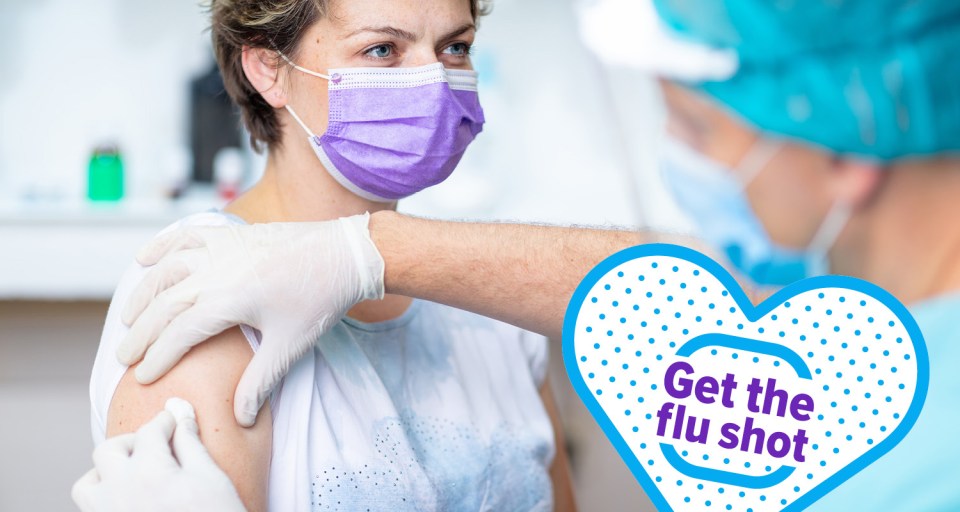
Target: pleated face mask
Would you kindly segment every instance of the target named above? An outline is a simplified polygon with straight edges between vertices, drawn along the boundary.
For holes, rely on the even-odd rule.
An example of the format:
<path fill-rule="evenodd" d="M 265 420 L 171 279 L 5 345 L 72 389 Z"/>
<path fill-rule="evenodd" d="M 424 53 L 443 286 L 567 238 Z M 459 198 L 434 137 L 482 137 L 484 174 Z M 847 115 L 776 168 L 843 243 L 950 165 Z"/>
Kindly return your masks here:
<path fill-rule="evenodd" d="M 309 141 L 321 163 L 340 184 L 358 196 L 377 202 L 390 202 L 407 197 L 442 182 L 450 176 L 469 145 L 481 131 L 485 120 L 477 92 L 477 73 L 473 71 L 445 69 L 441 63 L 414 68 L 359 68 L 331 70 L 328 76 L 301 67 L 280 55 L 297 70 L 329 81 L 329 120 L 326 133 L 317 137 L 289 106 L 285 107 L 309 135 Z"/>

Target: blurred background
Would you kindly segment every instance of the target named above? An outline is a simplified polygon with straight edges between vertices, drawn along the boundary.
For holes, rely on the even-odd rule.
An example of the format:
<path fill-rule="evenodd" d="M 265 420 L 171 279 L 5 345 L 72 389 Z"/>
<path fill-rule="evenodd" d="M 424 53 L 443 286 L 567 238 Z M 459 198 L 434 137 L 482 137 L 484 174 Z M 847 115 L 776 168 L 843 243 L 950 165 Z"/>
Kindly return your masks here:
<path fill-rule="evenodd" d="M 73 481 L 91 466 L 88 380 L 110 296 L 137 248 L 166 225 L 187 214 L 222 205 L 257 178 L 263 159 L 249 151 L 219 80 L 210 49 L 204 12 L 196 0 L 31 0 L 0 0 L 0 43 L 5 59 L 0 87 L 0 455 L 0 511 L 74 511 L 68 492 Z M 627 70 L 604 68 L 585 50 L 577 35 L 576 0 L 495 0 L 493 14 L 482 21 L 475 56 L 488 125 L 451 180 L 401 204 L 401 211 L 438 218 L 511 220 L 601 226 L 629 226 L 685 231 L 687 225 L 664 192 L 655 166 L 662 110 L 653 82 Z M 584 511 L 652 510 L 642 491 L 568 384 L 560 355 L 560 340 L 554 340 L 551 373 L 567 428 L 579 503 Z"/>

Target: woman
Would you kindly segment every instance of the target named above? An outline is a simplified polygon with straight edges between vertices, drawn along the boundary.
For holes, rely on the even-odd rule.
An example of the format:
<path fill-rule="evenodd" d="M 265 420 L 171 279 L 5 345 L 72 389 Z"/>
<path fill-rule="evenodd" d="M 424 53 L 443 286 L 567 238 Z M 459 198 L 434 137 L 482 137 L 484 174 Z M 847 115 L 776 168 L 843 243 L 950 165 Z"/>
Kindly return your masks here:
<path fill-rule="evenodd" d="M 618 11 L 622 27 L 603 25 L 618 59 L 633 61 L 662 78 L 673 142 L 663 172 L 680 201 L 700 225 L 703 236 L 752 282 L 774 285 L 829 271 L 874 281 L 908 304 L 924 335 L 930 359 L 930 382 L 924 408 L 912 430 L 891 451 L 821 499 L 810 510 L 960 510 L 960 445 L 951 441 L 958 419 L 957 397 L 960 392 L 960 333 L 955 325 L 960 306 L 960 230 L 956 221 L 960 191 L 960 68 L 955 63 L 960 44 L 960 6 L 957 2 L 888 0 L 777 2 L 733 0 L 656 0 L 659 18 L 647 19 Z M 384 212 L 375 215 L 370 231 L 389 269 L 385 287 L 518 321 L 546 332 L 559 332 L 566 298 L 589 267 L 615 250 L 655 236 L 531 226 L 477 226 L 424 221 Z M 174 276 L 161 270 L 154 275 L 189 284 L 197 279 L 222 283 L 224 291 L 214 296 L 236 308 L 243 306 L 228 295 L 238 289 L 208 267 Z M 540 290 L 535 300 L 492 301 L 505 286 L 531 287 Z M 636 44 L 636 34 L 667 25 L 670 43 Z M 148 250 L 143 262 L 153 264 L 178 241 L 173 238 Z M 233 239 L 254 253 L 261 234 L 248 229 Z M 407 271 L 427 251 L 442 263 L 422 272 Z M 230 320 L 222 317 L 176 324 L 171 333 Z M 217 233 L 183 232 L 195 248 L 216 239 Z M 276 276 L 264 276 L 273 290 L 286 288 L 294 298 L 300 290 Z M 693 42 L 699 51 L 681 56 L 665 50 Z M 500 269 L 481 280 L 461 268 Z M 173 249 L 167 257 L 202 260 Z M 148 325 L 170 317 L 144 315 Z M 650 4 L 624 0 L 618 3 L 639 8 Z M 303 299 L 329 301 L 341 292 L 335 288 L 328 297 Z M 321 232 L 323 226 L 308 225 L 303 232 Z M 294 250 L 284 256 L 295 261 L 300 254 Z M 704 55 L 722 60 L 704 63 Z"/>
<path fill-rule="evenodd" d="M 232 329 L 214 336 L 163 379 L 147 387 L 135 383 L 134 370 L 117 363 L 113 355 L 125 332 L 116 307 L 110 310 L 92 379 L 93 425 L 97 440 L 134 430 L 162 409 L 167 397 L 182 396 L 195 404 L 203 443 L 231 478 L 248 510 L 546 510 L 573 506 L 565 457 L 554 448 L 563 445 L 545 378 L 546 340 L 518 329 L 445 306 L 390 295 L 359 304 L 295 366 L 249 430 L 239 427 L 233 419 L 232 391 L 262 339 L 252 328 Z M 469 54 L 481 8 L 477 0 L 280 0 L 268 3 L 251 0 L 214 0 L 211 5 L 213 42 L 228 93 L 239 106 L 255 146 L 267 148 L 269 156 L 263 179 L 223 211 L 186 217 L 175 226 L 217 226 L 351 218 L 342 222 L 366 223 L 365 213 L 395 208 L 397 200 L 445 179 L 483 124 Z M 359 267 L 374 261 L 370 240 L 346 240 Z M 143 274 L 137 267 L 126 274 L 113 300 L 123 305 Z M 360 292 L 366 299 L 383 296 L 372 286 Z"/>

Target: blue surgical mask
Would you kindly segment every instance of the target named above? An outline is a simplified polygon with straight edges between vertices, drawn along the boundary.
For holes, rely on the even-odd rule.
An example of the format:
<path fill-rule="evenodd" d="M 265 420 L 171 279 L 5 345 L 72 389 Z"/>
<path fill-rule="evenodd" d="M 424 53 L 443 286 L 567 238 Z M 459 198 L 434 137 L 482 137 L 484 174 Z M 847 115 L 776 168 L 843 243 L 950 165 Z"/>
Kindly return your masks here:
<path fill-rule="evenodd" d="M 728 258 L 729 262 L 754 282 L 761 285 L 785 285 L 807 277 L 826 274 L 829 270 L 827 254 L 849 219 L 851 212 L 849 206 L 841 202 L 835 204 L 804 251 L 783 247 L 772 241 L 752 209 L 745 193 L 746 187 L 767 165 L 782 147 L 782 143 L 762 139 L 754 145 L 736 168 L 732 169 L 701 155 L 683 143 L 667 138 L 661 160 L 661 171 L 666 184 L 680 206 L 696 224 L 703 238 Z"/>

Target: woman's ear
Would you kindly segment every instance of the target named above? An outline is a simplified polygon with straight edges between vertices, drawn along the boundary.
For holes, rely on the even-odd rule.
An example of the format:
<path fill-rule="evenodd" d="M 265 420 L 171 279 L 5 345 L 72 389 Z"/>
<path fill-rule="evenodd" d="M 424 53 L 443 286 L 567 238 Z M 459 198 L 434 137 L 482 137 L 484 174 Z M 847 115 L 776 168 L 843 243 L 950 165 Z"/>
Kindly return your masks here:
<path fill-rule="evenodd" d="M 836 157 L 833 162 L 833 184 L 834 194 L 837 199 L 843 200 L 856 210 L 865 206 L 876 196 L 882 181 L 884 170 L 879 163 L 855 157 Z"/>
<path fill-rule="evenodd" d="M 280 69 L 277 65 L 277 52 L 267 49 L 244 46 L 242 50 L 242 64 L 245 75 L 252 85 L 260 94 L 268 104 L 277 109 L 285 107 L 287 100 L 281 78 Z"/>

